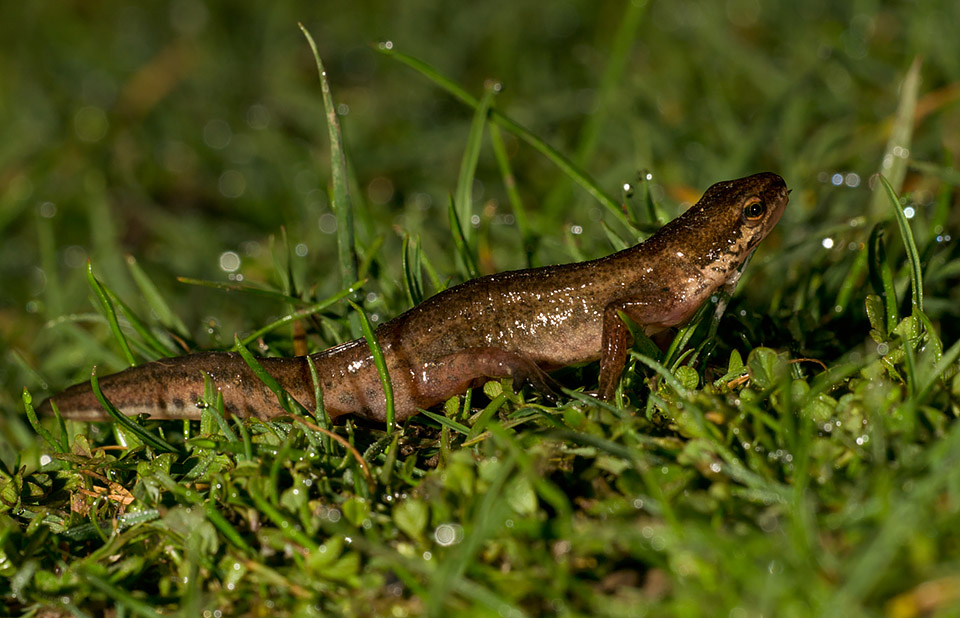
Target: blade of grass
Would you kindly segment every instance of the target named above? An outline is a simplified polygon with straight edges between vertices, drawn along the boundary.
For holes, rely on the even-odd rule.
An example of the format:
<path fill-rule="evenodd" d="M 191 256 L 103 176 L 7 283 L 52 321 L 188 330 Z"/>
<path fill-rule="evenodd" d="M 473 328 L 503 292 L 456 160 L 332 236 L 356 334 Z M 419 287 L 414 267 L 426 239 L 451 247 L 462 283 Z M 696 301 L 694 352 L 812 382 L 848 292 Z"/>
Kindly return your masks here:
<path fill-rule="evenodd" d="M 880 178 L 890 203 L 894 211 L 910 267 L 911 276 L 912 302 L 913 306 L 922 311 L 923 305 L 922 275 L 919 255 L 910 226 L 905 215 L 898 196 L 892 185 L 882 174 Z"/>
<path fill-rule="evenodd" d="M 610 104 L 623 89 L 623 76 L 638 30 L 641 19 L 649 3 L 645 2 L 628 2 L 624 4 L 623 16 L 617 21 L 618 27 L 612 38 L 612 44 L 606 64 L 591 105 L 591 113 L 587 114 L 583 125 L 579 132 L 573 161 L 580 166 L 585 166 L 594 153 L 603 124 L 611 117 L 608 108 Z M 550 212 L 558 207 L 565 194 L 568 186 L 566 182 L 557 182 L 543 202 L 545 212 Z"/>
<path fill-rule="evenodd" d="M 923 403 L 929 396 L 938 379 L 942 378 L 947 370 L 960 356 L 960 341 L 957 341 L 943 354 L 930 371 L 925 382 L 918 392 L 916 399 L 918 405 Z"/>
<path fill-rule="evenodd" d="M 443 427 L 445 427 L 457 432 L 465 436 L 470 435 L 470 428 L 443 415 L 428 411 L 421 408 L 420 413 L 424 415 L 438 423 Z"/>
<path fill-rule="evenodd" d="M 106 596 L 112 606 L 119 612 L 128 611 L 133 615 L 145 618 L 155 618 L 161 615 L 159 611 L 149 603 L 139 599 L 122 588 L 102 578 L 94 571 L 95 567 L 84 562 L 79 562 L 75 571 L 79 579 L 100 591 Z"/>
<path fill-rule="evenodd" d="M 472 195 L 475 174 L 483 139 L 483 134 L 491 104 L 496 93 L 499 89 L 499 84 L 487 84 L 483 95 L 475 109 L 474 114 L 460 167 L 455 195 L 455 201 L 458 211 L 458 217 L 460 221 L 468 224 L 463 230 L 465 243 L 471 249 L 471 253 L 475 252 L 473 227 L 469 223 L 473 214 Z"/>
<path fill-rule="evenodd" d="M 188 507 L 202 505 L 209 521 L 223 534 L 226 540 L 242 551 L 248 557 L 253 557 L 255 552 L 231 523 L 220 513 L 212 496 L 208 495 L 205 497 L 199 492 L 192 491 L 182 485 L 167 474 L 155 471 L 151 474 L 165 488 L 172 493 L 181 504 Z"/>
<path fill-rule="evenodd" d="M 881 177 L 887 177 L 897 193 L 901 188 L 906 174 L 907 164 L 911 144 L 920 79 L 921 60 L 918 56 L 912 63 L 901 85 L 898 107 L 891 126 L 889 139 L 886 145 L 879 172 Z M 871 203 L 870 213 L 876 219 L 882 218 L 884 209 L 884 199 L 881 191 L 875 191 Z"/>
<path fill-rule="evenodd" d="M 503 523 L 509 512 L 508 504 L 503 498 L 503 492 L 508 480 L 513 476 L 516 466 L 516 456 L 511 454 L 497 467 L 497 474 L 490 482 L 488 490 L 476 506 L 471 519 L 472 529 L 465 537 L 464 541 L 451 552 L 432 580 L 427 601 L 428 614 L 433 616 L 440 615 L 440 611 L 454 587 L 485 542 Z M 489 426 L 494 435 L 501 440 L 510 440 L 509 434 L 495 423 Z M 524 615 L 515 609 L 517 615 Z"/>
<path fill-rule="evenodd" d="M 436 269 L 433 265 L 426 253 L 422 253 L 421 257 L 423 265 L 431 284 L 436 292 L 442 291 L 448 287 L 449 283 L 449 279 L 445 281 L 441 279 Z"/>
<path fill-rule="evenodd" d="M 507 397 L 503 392 L 490 401 L 476 418 L 472 424 L 466 439 L 468 441 L 474 439 L 484 431 L 487 425 L 496 413 L 507 401 Z"/>
<path fill-rule="evenodd" d="M 923 328 L 922 333 L 925 331 L 925 335 L 922 336 L 930 347 L 935 361 L 939 361 L 943 353 L 943 342 L 928 315 L 923 311 L 918 309 L 914 311 L 914 316 L 918 319 Z"/>
<path fill-rule="evenodd" d="M 253 477 L 249 479 L 250 484 L 247 494 L 260 512 L 267 516 L 267 519 L 273 523 L 282 536 L 304 548 L 312 552 L 318 550 L 319 546 L 314 539 L 305 533 L 297 523 L 264 498 L 265 495 L 271 495 L 269 491 L 262 487 L 256 487 L 268 481 L 262 477 Z"/>
<path fill-rule="evenodd" d="M 230 426 L 226 418 L 222 391 L 214 388 L 212 379 L 208 373 L 203 372 L 204 390 L 203 401 L 207 406 L 203 412 L 212 416 L 225 439 L 231 442 L 236 442 L 238 438 Z"/>
<path fill-rule="evenodd" d="M 677 364 L 680 355 L 691 339 L 697 328 L 704 319 L 708 311 L 714 310 L 716 307 L 709 301 L 703 304 L 697 311 L 693 318 L 684 326 L 678 330 L 667 351 L 663 356 L 662 361 L 665 366 L 672 367 Z"/>
<path fill-rule="evenodd" d="M 907 384 L 908 400 L 913 403 L 916 401 L 917 387 L 917 371 L 914 345 L 915 347 L 916 343 L 904 337 L 903 342 L 903 346 L 905 366 L 905 371 Z"/>
<path fill-rule="evenodd" d="M 135 422 L 125 415 L 110 402 L 106 398 L 100 388 L 96 369 L 94 365 L 90 380 L 92 391 L 104 410 L 122 427 L 131 433 L 144 444 L 148 445 L 158 451 L 173 453 L 180 453 L 179 449 Z"/>
<path fill-rule="evenodd" d="M 463 273 L 465 279 L 473 279 L 479 277 L 479 272 L 476 265 L 476 261 L 465 238 L 457 212 L 457 209 L 452 195 L 449 201 L 448 214 L 450 227 L 459 261 L 462 265 Z"/>
<path fill-rule="evenodd" d="M 239 292 L 248 293 L 264 297 L 283 302 L 303 302 L 298 299 L 293 298 L 282 292 L 243 284 L 203 280 L 186 277 L 177 277 L 178 282 L 192 285 L 223 290 L 229 292 Z"/>
<path fill-rule="evenodd" d="M 870 276 L 875 292 L 883 297 L 886 317 L 886 335 L 892 332 L 899 320 L 897 295 L 894 286 L 892 272 L 886 257 L 885 244 L 883 240 L 884 233 L 881 224 L 876 224 L 871 232 L 868 248 L 869 256 Z"/>
<path fill-rule="evenodd" d="M 278 383 L 274 377 L 267 373 L 256 359 L 242 342 L 236 334 L 233 350 L 240 354 L 243 359 L 248 366 L 254 373 L 276 396 L 281 407 L 287 412 L 297 417 L 297 412 L 306 413 L 298 402 L 288 394 L 284 388 Z"/>
<path fill-rule="evenodd" d="M 564 388 L 562 388 L 562 392 L 572 398 L 588 406 L 600 408 L 609 412 L 621 419 L 629 419 L 632 415 L 630 410 L 618 407 L 609 402 L 587 394 L 582 392 Z"/>
<path fill-rule="evenodd" d="M 120 310 L 124 315 L 132 328 L 139 334 L 146 348 L 161 357 L 172 357 L 179 356 L 179 351 L 172 348 L 165 344 L 152 333 L 150 329 L 129 306 L 125 303 L 109 288 L 104 289 L 110 299 Z"/>
<path fill-rule="evenodd" d="M 601 221 L 601 225 L 608 240 L 615 251 L 620 251 L 627 248 L 632 245 L 628 241 L 620 237 L 612 227 L 605 221 Z"/>
<path fill-rule="evenodd" d="M 309 306 L 282 317 L 259 329 L 241 340 L 242 345 L 247 345 L 279 327 L 284 325 L 320 312 L 354 293 L 366 283 L 366 280 L 361 280 L 322 301 Z"/>
<path fill-rule="evenodd" d="M 358 268 L 358 279 L 367 279 L 369 275 L 370 270 L 385 239 L 383 234 L 378 234 L 368 246 L 364 249 L 361 261 Z"/>
<path fill-rule="evenodd" d="M 531 231 L 525 207 L 521 196 L 517 188 L 516 179 L 511 168 L 508 155 L 504 144 L 501 130 L 497 125 L 490 123 L 489 128 L 491 145 L 499 169 L 519 233 L 520 232 L 522 245 L 525 257 L 525 267 L 533 267 L 532 257 L 536 247 L 536 237 Z"/>
<path fill-rule="evenodd" d="M 36 218 L 37 232 L 37 247 L 46 283 L 43 292 L 47 307 L 47 317 L 60 316 L 64 312 L 63 293 L 63 287 L 60 280 L 59 263 L 53 220 L 56 210 L 52 211 L 54 215 L 47 214 L 48 209 L 41 205 Z"/>
<path fill-rule="evenodd" d="M 315 418 L 319 427 L 324 430 L 329 431 L 331 420 L 325 408 L 323 390 L 313 358 L 307 355 L 306 359 L 310 373 L 314 391 L 316 410 Z M 329 437 L 324 435 L 321 443 L 325 452 L 329 453 L 331 445 Z"/>
<path fill-rule="evenodd" d="M 836 594 L 835 602 L 828 602 L 827 606 L 842 608 L 846 607 L 845 600 L 857 605 L 870 593 L 881 579 L 890 572 L 887 567 L 898 557 L 900 547 L 914 534 L 923 534 L 920 530 L 928 520 L 924 513 L 935 508 L 933 504 L 942 499 L 944 488 L 956 482 L 960 460 L 960 424 L 954 424 L 949 433 L 928 456 L 930 460 L 926 468 L 928 474 L 913 481 L 898 499 L 891 500 L 892 512 L 884 518 L 876 536 L 868 542 L 846 568 L 845 583 Z"/>
<path fill-rule="evenodd" d="M 233 416 L 231 419 L 236 427 L 240 437 L 243 448 L 242 455 L 242 459 L 248 462 L 254 462 L 253 445 L 249 433 L 245 424 L 239 417 Z"/>
<path fill-rule="evenodd" d="M 96 278 L 93 273 L 92 262 L 88 259 L 86 271 L 88 282 L 90 287 L 98 301 L 100 311 L 107 320 L 111 330 L 115 338 L 118 342 L 128 365 L 132 367 L 137 365 L 127 341 L 120 328 L 116 312 L 105 291 L 103 286 Z"/>
<path fill-rule="evenodd" d="M 148 276 L 139 265 L 135 257 L 128 254 L 125 258 L 127 269 L 145 300 L 163 326 L 183 337 L 189 337 L 189 331 L 181 319 L 172 311 L 162 295 Z"/>
<path fill-rule="evenodd" d="M 662 352 L 650 338 L 627 314 L 622 311 L 618 310 L 617 314 L 627 327 L 634 340 L 634 348 L 639 349 L 641 353 L 657 361 L 661 361 L 663 356 Z"/>
<path fill-rule="evenodd" d="M 658 228 L 667 223 L 669 219 L 662 206 L 658 204 L 654 198 L 653 189 L 653 174 L 647 171 L 641 171 L 637 189 L 643 190 L 642 199 L 645 206 L 646 214 L 645 224 Z"/>
<path fill-rule="evenodd" d="M 344 285 L 358 279 L 358 263 L 354 235 L 354 215 L 348 189 L 348 179 L 345 156 L 339 123 L 330 87 L 326 77 L 326 73 L 313 38 L 309 32 L 302 24 L 298 24 L 308 42 L 316 63 L 326 115 L 331 154 L 331 170 L 333 190 L 332 205 L 337 218 L 338 253 L 342 274 L 342 281 Z"/>
<path fill-rule="evenodd" d="M 421 261 L 422 252 L 419 237 L 408 234 L 404 234 L 401 251 L 402 267 L 404 278 L 404 288 L 408 302 L 411 307 L 419 304 L 423 299 L 423 277 Z"/>
<path fill-rule="evenodd" d="M 664 365 L 654 359 L 634 351 L 630 351 L 632 356 L 658 373 L 677 394 L 682 399 L 689 400 L 690 396 L 690 391 L 684 386 L 680 382 Z"/>
<path fill-rule="evenodd" d="M 834 314 L 845 314 L 849 304 L 855 293 L 860 292 L 861 276 L 868 263 L 868 251 L 859 250 L 856 254 L 854 261 L 843 280 L 840 286 L 833 309 Z"/>
<path fill-rule="evenodd" d="M 908 166 L 925 174 L 935 176 L 948 184 L 956 187 L 960 185 L 960 170 L 952 167 L 937 164 L 929 162 L 910 160 Z"/>
<path fill-rule="evenodd" d="M 36 433 L 40 435 L 57 453 L 64 453 L 68 451 L 60 441 L 56 440 L 50 432 L 41 424 L 38 418 L 34 407 L 32 403 L 32 395 L 25 387 L 22 392 L 22 400 L 27 417 L 30 424 Z M 51 404 L 57 417 L 61 419 L 55 403 L 51 400 Z M 65 438 L 65 432 L 62 432 L 61 439 Z"/>
<path fill-rule="evenodd" d="M 592 434 L 564 429 L 549 429 L 539 433 L 546 438 L 555 440 L 563 444 L 579 444 L 593 448 L 624 460 L 636 466 L 638 462 L 637 455 L 631 449 L 619 443 Z"/>
<path fill-rule="evenodd" d="M 396 429 L 395 420 L 394 397 L 392 385 L 383 352 L 369 319 L 361 307 L 352 301 L 348 301 L 359 316 L 363 335 L 370 349 L 384 392 L 385 402 L 387 433 L 393 433 Z"/>
<path fill-rule="evenodd" d="M 491 120 L 523 140 L 548 159 L 602 205 L 619 221 L 629 229 L 629 224 L 616 199 L 608 194 L 577 165 L 538 137 L 493 107 L 490 112 Z M 456 84 L 422 61 L 397 51 L 381 43 L 376 49 L 408 66 L 429 79 L 468 106 L 475 108 L 479 105 L 479 101 Z"/>
<path fill-rule="evenodd" d="M 246 557 L 251 558 L 255 556 L 255 550 L 245 541 L 243 537 L 225 517 L 220 512 L 212 500 L 208 500 L 203 503 L 205 513 L 207 518 L 224 537 L 229 542 L 242 552 Z"/>

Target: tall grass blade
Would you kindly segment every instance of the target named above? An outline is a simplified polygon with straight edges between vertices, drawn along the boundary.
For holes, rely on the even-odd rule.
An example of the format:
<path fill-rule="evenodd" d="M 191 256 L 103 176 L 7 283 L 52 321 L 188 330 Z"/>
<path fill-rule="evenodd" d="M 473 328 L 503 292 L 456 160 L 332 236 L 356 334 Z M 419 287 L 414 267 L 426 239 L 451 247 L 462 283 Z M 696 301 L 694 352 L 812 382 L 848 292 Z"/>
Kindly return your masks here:
<path fill-rule="evenodd" d="M 224 282 L 216 281 L 202 280 L 186 277 L 177 277 L 178 282 L 196 286 L 212 288 L 230 292 L 242 292 L 264 297 L 283 302 L 300 302 L 299 299 L 295 299 L 284 293 L 274 290 L 253 286 L 246 284 Z"/>
<path fill-rule="evenodd" d="M 332 205 L 337 218 L 338 253 L 342 275 L 342 281 L 345 285 L 358 279 L 358 261 L 355 244 L 354 231 L 354 213 L 348 190 L 348 177 L 346 163 L 338 117 L 324 67 L 313 39 L 309 32 L 302 24 L 298 24 L 308 42 L 316 62 L 326 114 L 331 151 L 331 170 L 333 189 Z"/>
<path fill-rule="evenodd" d="M 622 89 L 623 78 L 637 34 L 641 19 L 648 6 L 649 2 L 625 2 L 622 17 L 617 21 L 618 27 L 612 38 L 612 43 L 607 62 L 593 98 L 591 113 L 585 115 L 585 121 L 579 133 L 573 161 L 580 166 L 586 165 L 595 151 L 603 125 L 611 116 L 608 107 Z M 548 212 L 557 207 L 567 190 L 568 182 L 556 182 L 544 201 L 544 209 Z"/>
<path fill-rule="evenodd" d="M 415 306 L 424 299 L 422 266 L 421 262 L 422 252 L 419 237 L 405 234 L 402 242 L 401 255 L 404 278 L 404 288 L 409 306 Z"/>
<path fill-rule="evenodd" d="M 910 152 L 917 100 L 920 82 L 921 61 L 919 57 L 914 59 L 901 85 L 899 102 L 881 164 L 879 175 L 888 178 L 895 191 L 899 192 L 906 174 L 907 164 Z M 884 207 L 884 198 L 881 191 L 875 191 L 871 203 L 870 213 L 875 219 L 882 218 Z"/>
<path fill-rule="evenodd" d="M 144 444 L 148 445 L 160 452 L 177 453 L 181 450 L 172 445 L 161 437 L 149 431 L 125 415 L 110 402 L 103 394 L 100 388 L 96 371 L 96 366 L 91 372 L 91 387 L 95 396 L 101 405 L 114 420 L 117 424 L 131 433 Z"/>
<path fill-rule="evenodd" d="M 890 203 L 893 208 L 909 262 L 911 275 L 912 305 L 922 311 L 923 305 L 922 275 L 919 254 L 914 239 L 913 234 L 896 192 L 891 184 L 882 174 L 880 178 Z"/>
<path fill-rule="evenodd" d="M 109 288 L 104 288 L 109 298 L 120 310 L 126 318 L 130 325 L 143 341 L 143 343 L 152 353 L 162 357 L 174 357 L 179 355 L 181 351 L 172 347 L 169 343 L 165 343 L 155 336 L 148 325 L 125 303 Z"/>
<path fill-rule="evenodd" d="M 490 113 L 492 121 L 526 142 L 552 162 L 564 173 L 608 210 L 620 222 L 629 229 L 629 224 L 616 199 L 607 193 L 578 166 L 565 156 L 523 127 L 495 108 L 492 108 Z M 381 45 L 377 47 L 380 52 L 392 57 L 420 73 L 470 107 L 476 108 L 479 104 L 478 100 L 453 82 L 425 63 L 412 57 Z"/>
<path fill-rule="evenodd" d="M 118 342 L 125 358 L 130 367 L 136 366 L 136 361 L 126 339 L 121 330 L 115 310 L 103 286 L 96 278 L 93 273 L 92 262 L 88 259 L 86 271 L 88 282 L 98 302 L 101 314 L 106 318 L 110 327 L 111 331 Z"/>
<path fill-rule="evenodd" d="M 875 292 L 883 298 L 884 302 L 886 321 L 886 334 L 891 333 L 899 322 L 898 302 L 893 280 L 892 271 L 886 257 L 885 244 L 883 240 L 884 231 L 881 224 L 877 224 L 871 232 L 868 245 L 868 254 L 870 278 Z"/>
<path fill-rule="evenodd" d="M 384 354 L 369 319 L 361 307 L 352 301 L 348 301 L 355 310 L 359 316 L 363 335 L 370 349 L 384 392 L 386 412 L 387 433 L 392 433 L 396 430 L 395 421 L 394 394 Z"/>
<path fill-rule="evenodd" d="M 67 452 L 66 445 L 66 434 L 62 431 L 61 440 L 56 440 L 53 436 L 40 422 L 36 414 L 31 393 L 25 387 L 22 392 L 22 402 L 29 422 L 34 431 L 46 441 L 55 452 L 60 453 Z M 51 404 L 57 417 L 60 418 L 60 416 L 55 403 L 51 401 Z"/>
<path fill-rule="evenodd" d="M 525 258 L 525 267 L 533 267 L 532 258 L 536 248 L 536 236 L 531 232 L 530 225 L 523 200 L 517 188 L 516 179 L 511 168 L 507 151 L 503 139 L 501 129 L 491 122 L 489 126 L 491 146 L 498 166 L 521 239 Z"/>
<path fill-rule="evenodd" d="M 473 214 L 472 195 L 475 174 L 483 139 L 483 131 L 487 121 L 489 110 L 499 85 L 487 85 L 483 96 L 475 109 L 463 157 L 461 161 L 455 200 L 458 211 L 458 218 L 467 225 L 463 230 L 465 243 L 474 251 L 473 242 L 474 233 L 473 226 L 469 224 Z"/>
<path fill-rule="evenodd" d="M 282 317 L 259 329 L 241 340 L 241 344 L 245 346 L 281 326 L 310 316 L 320 312 L 335 304 L 341 300 L 353 294 L 367 282 L 364 280 L 354 282 L 354 284 L 342 290 L 322 301 L 301 309 Z"/>
<path fill-rule="evenodd" d="M 163 296 L 149 277 L 138 264 L 136 258 L 131 255 L 126 255 L 125 258 L 128 270 L 140 292 L 163 326 L 183 337 L 189 337 L 189 330 L 177 314 L 172 311 Z"/>
<path fill-rule="evenodd" d="M 477 262 L 466 240 L 454 200 L 451 196 L 449 203 L 448 212 L 451 232 L 456 250 L 464 271 L 464 277 L 467 279 L 477 278 L 480 274 L 476 265 Z"/>
<path fill-rule="evenodd" d="M 908 166 L 924 174 L 934 176 L 947 183 L 956 187 L 960 187 L 960 170 L 953 167 L 945 166 L 929 162 L 910 160 Z"/>

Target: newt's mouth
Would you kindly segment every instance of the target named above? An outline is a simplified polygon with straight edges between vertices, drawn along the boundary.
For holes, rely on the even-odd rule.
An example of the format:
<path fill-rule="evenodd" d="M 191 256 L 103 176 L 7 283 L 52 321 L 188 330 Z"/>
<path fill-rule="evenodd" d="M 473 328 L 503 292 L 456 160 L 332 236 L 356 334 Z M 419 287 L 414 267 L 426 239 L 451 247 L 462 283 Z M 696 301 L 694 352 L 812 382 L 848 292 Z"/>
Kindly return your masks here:
<path fill-rule="evenodd" d="M 773 211 L 766 224 L 764 236 L 774 228 L 780 219 L 789 200 L 789 196 L 792 190 L 787 188 L 784 184 L 779 190 Z"/>

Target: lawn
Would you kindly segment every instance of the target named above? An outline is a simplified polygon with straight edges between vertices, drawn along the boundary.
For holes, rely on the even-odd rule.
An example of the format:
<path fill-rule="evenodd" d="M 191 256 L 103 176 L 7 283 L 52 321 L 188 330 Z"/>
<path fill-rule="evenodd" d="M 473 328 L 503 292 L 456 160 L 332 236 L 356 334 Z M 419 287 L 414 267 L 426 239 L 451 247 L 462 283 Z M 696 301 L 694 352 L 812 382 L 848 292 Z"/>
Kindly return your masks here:
<path fill-rule="evenodd" d="M 5 8 L 0 35 L 0 479 L 0 615 L 265 615 L 691 616 L 960 616 L 960 252 L 957 247 L 960 137 L 960 3 L 924 3 L 592 2 L 383 3 L 192 3 L 23 3 Z M 31 418 L 31 406 L 69 385 L 164 356 L 234 348 L 239 339 L 257 356 L 284 356 L 361 337 L 364 318 L 375 326 L 444 288 L 480 274 L 596 258 L 637 242 L 691 205 L 710 184 L 763 171 L 779 172 L 793 191 L 785 215 L 751 260 L 723 315 L 702 311 L 666 351 L 637 343 L 614 403 L 596 401 L 597 363 L 553 373 L 564 389 L 557 402 L 510 380 L 493 382 L 396 426 L 344 419 L 330 426 L 313 408 L 268 422 L 225 419 L 213 404 L 200 422 L 83 423 Z M 325 67 L 326 96 L 310 45 L 298 22 L 310 33 Z M 359 280 L 353 302 L 326 302 Z"/>

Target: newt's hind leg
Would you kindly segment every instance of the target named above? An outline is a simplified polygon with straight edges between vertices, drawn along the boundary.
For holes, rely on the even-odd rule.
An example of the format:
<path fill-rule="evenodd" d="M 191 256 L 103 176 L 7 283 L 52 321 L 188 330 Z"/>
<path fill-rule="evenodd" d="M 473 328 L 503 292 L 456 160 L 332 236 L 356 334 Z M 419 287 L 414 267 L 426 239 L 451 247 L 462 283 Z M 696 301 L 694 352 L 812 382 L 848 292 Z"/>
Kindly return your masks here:
<path fill-rule="evenodd" d="M 423 365 L 420 374 L 416 376 L 420 407 L 426 408 L 492 379 L 510 377 L 527 383 L 543 395 L 551 399 L 556 399 L 556 392 L 560 389 L 559 384 L 532 360 L 524 355 L 496 348 L 469 348 Z"/>

